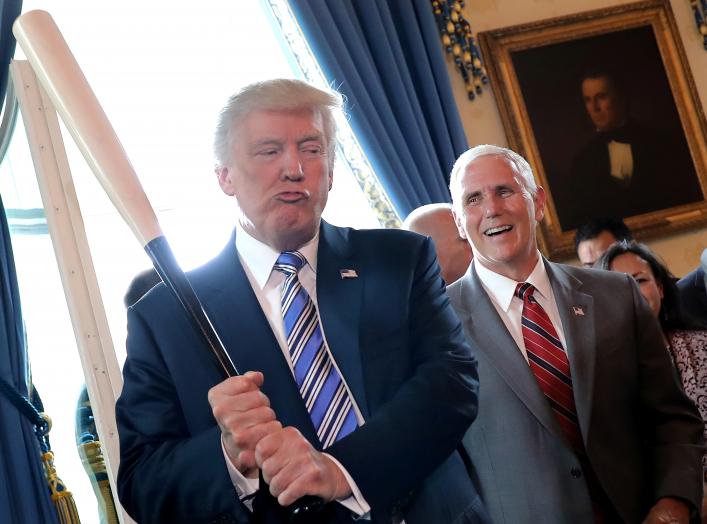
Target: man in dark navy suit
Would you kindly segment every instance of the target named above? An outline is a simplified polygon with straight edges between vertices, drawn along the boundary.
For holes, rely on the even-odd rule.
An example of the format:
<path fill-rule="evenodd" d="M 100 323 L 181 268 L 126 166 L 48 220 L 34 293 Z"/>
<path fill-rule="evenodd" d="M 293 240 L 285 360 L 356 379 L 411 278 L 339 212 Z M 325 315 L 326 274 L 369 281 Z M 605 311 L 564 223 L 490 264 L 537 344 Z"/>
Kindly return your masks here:
<path fill-rule="evenodd" d="M 293 80 L 275 80 L 249 86 L 231 98 L 221 114 L 215 139 L 216 173 L 222 191 L 236 199 L 240 213 L 234 236 L 217 258 L 188 276 L 241 375 L 224 380 L 203 350 L 200 340 L 164 286 L 159 285 L 129 310 L 124 387 L 116 408 L 121 447 L 118 495 L 126 510 L 140 522 L 288 522 L 285 508 L 306 494 L 328 502 L 314 522 L 343 523 L 359 517 L 375 522 L 440 523 L 488 522 L 471 479 L 468 458 L 459 451 L 461 438 L 476 414 L 478 385 L 475 360 L 450 306 L 430 240 L 408 232 L 380 230 L 362 231 L 331 226 L 320 219 L 332 183 L 335 143 L 333 111 L 340 106 L 340 96 Z"/>

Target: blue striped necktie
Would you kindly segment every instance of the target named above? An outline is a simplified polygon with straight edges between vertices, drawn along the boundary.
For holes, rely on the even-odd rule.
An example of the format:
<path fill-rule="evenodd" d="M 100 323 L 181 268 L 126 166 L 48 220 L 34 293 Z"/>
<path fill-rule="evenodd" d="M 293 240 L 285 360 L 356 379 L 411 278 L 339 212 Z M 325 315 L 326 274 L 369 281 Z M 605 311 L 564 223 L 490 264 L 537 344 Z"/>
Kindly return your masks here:
<path fill-rule="evenodd" d="M 323 337 L 316 307 L 308 294 L 299 281 L 298 273 L 307 261 L 298 251 L 287 251 L 280 254 L 274 266 L 275 270 L 285 274 L 285 279 L 282 290 L 281 305 L 288 348 L 294 370 L 295 379 L 320 441 L 324 449 L 350 433 L 357 427 L 357 423 L 350 396 L 343 381 L 330 356 Z"/>

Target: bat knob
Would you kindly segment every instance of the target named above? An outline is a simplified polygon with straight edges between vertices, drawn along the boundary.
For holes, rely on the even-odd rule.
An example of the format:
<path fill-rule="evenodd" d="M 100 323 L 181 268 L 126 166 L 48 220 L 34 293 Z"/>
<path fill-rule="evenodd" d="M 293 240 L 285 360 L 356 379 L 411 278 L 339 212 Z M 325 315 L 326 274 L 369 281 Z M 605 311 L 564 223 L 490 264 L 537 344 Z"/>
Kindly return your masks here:
<path fill-rule="evenodd" d="M 302 497 L 289 506 L 290 522 L 292 524 L 300 524 L 307 521 L 307 520 L 312 514 L 320 511 L 325 505 L 324 500 L 315 496 L 307 495 Z"/>

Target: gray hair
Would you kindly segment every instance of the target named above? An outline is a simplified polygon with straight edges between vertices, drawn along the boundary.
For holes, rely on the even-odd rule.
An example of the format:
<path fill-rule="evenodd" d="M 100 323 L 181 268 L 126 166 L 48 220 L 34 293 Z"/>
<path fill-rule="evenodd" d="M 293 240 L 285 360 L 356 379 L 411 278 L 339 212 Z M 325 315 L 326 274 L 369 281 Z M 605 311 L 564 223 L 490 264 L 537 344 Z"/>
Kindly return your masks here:
<path fill-rule="evenodd" d="M 498 156 L 502 157 L 512 165 L 521 176 L 521 182 L 525 189 L 533 196 L 536 194 L 538 188 L 533 175 L 532 169 L 527 161 L 519 154 L 509 149 L 494 145 L 482 144 L 471 148 L 465 152 L 458 158 L 453 167 L 450 176 L 450 184 L 449 186 L 453 201 L 456 205 L 460 196 L 462 196 L 457 194 L 459 190 L 461 176 L 467 167 L 469 165 L 478 158 L 486 156 Z"/>
<path fill-rule="evenodd" d="M 303 81 L 294 79 L 273 79 L 251 84 L 243 88 L 229 98 L 218 117 L 213 144 L 214 156 L 217 167 L 226 165 L 230 160 L 230 154 L 234 124 L 256 110 L 291 110 L 310 109 L 319 113 L 322 117 L 328 153 L 332 163 L 336 145 L 336 127 L 334 111 L 343 108 L 343 96 L 338 92 L 321 90 Z"/>

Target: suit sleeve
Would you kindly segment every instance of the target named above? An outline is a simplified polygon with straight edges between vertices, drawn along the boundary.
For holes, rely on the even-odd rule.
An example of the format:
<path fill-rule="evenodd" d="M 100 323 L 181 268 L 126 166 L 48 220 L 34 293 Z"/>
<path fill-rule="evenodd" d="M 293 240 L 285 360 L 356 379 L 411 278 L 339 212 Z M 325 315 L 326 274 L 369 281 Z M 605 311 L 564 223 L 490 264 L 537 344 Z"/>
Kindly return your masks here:
<path fill-rule="evenodd" d="M 663 497 L 675 497 L 687 500 L 697 509 L 701 508 L 702 487 L 703 423 L 697 409 L 683 392 L 677 374 L 671 361 L 659 326 L 642 297 L 633 279 L 627 277 L 630 281 L 633 297 L 635 325 L 635 336 L 638 343 L 641 404 L 644 408 L 645 433 L 652 463 L 653 491 L 655 499 Z"/>
<path fill-rule="evenodd" d="M 349 472 L 376 514 L 393 512 L 459 445 L 462 437 L 477 414 L 478 380 L 475 360 L 463 336 L 460 323 L 449 302 L 431 243 L 428 238 L 424 243 L 416 243 L 417 251 L 409 253 L 409 260 L 417 261 L 409 281 L 409 292 L 404 294 L 408 303 L 399 305 L 407 314 L 404 331 L 397 340 L 406 340 L 408 347 L 401 350 L 410 356 L 405 360 L 411 363 L 410 373 L 390 399 L 377 409 L 363 426 L 327 449 Z M 380 381 L 390 380 L 383 369 Z M 364 368 L 374 364 L 363 361 Z"/>
<path fill-rule="evenodd" d="M 131 308 L 128 314 L 128 357 L 124 369 L 124 387 L 116 406 L 116 416 L 120 437 L 121 461 L 118 477 L 118 492 L 120 501 L 131 516 L 138 522 L 216 522 L 250 523 L 249 511 L 241 504 L 228 475 L 220 443 L 220 432 L 217 425 L 195 434 L 188 428 L 168 371 L 149 328 L 143 318 Z"/>

